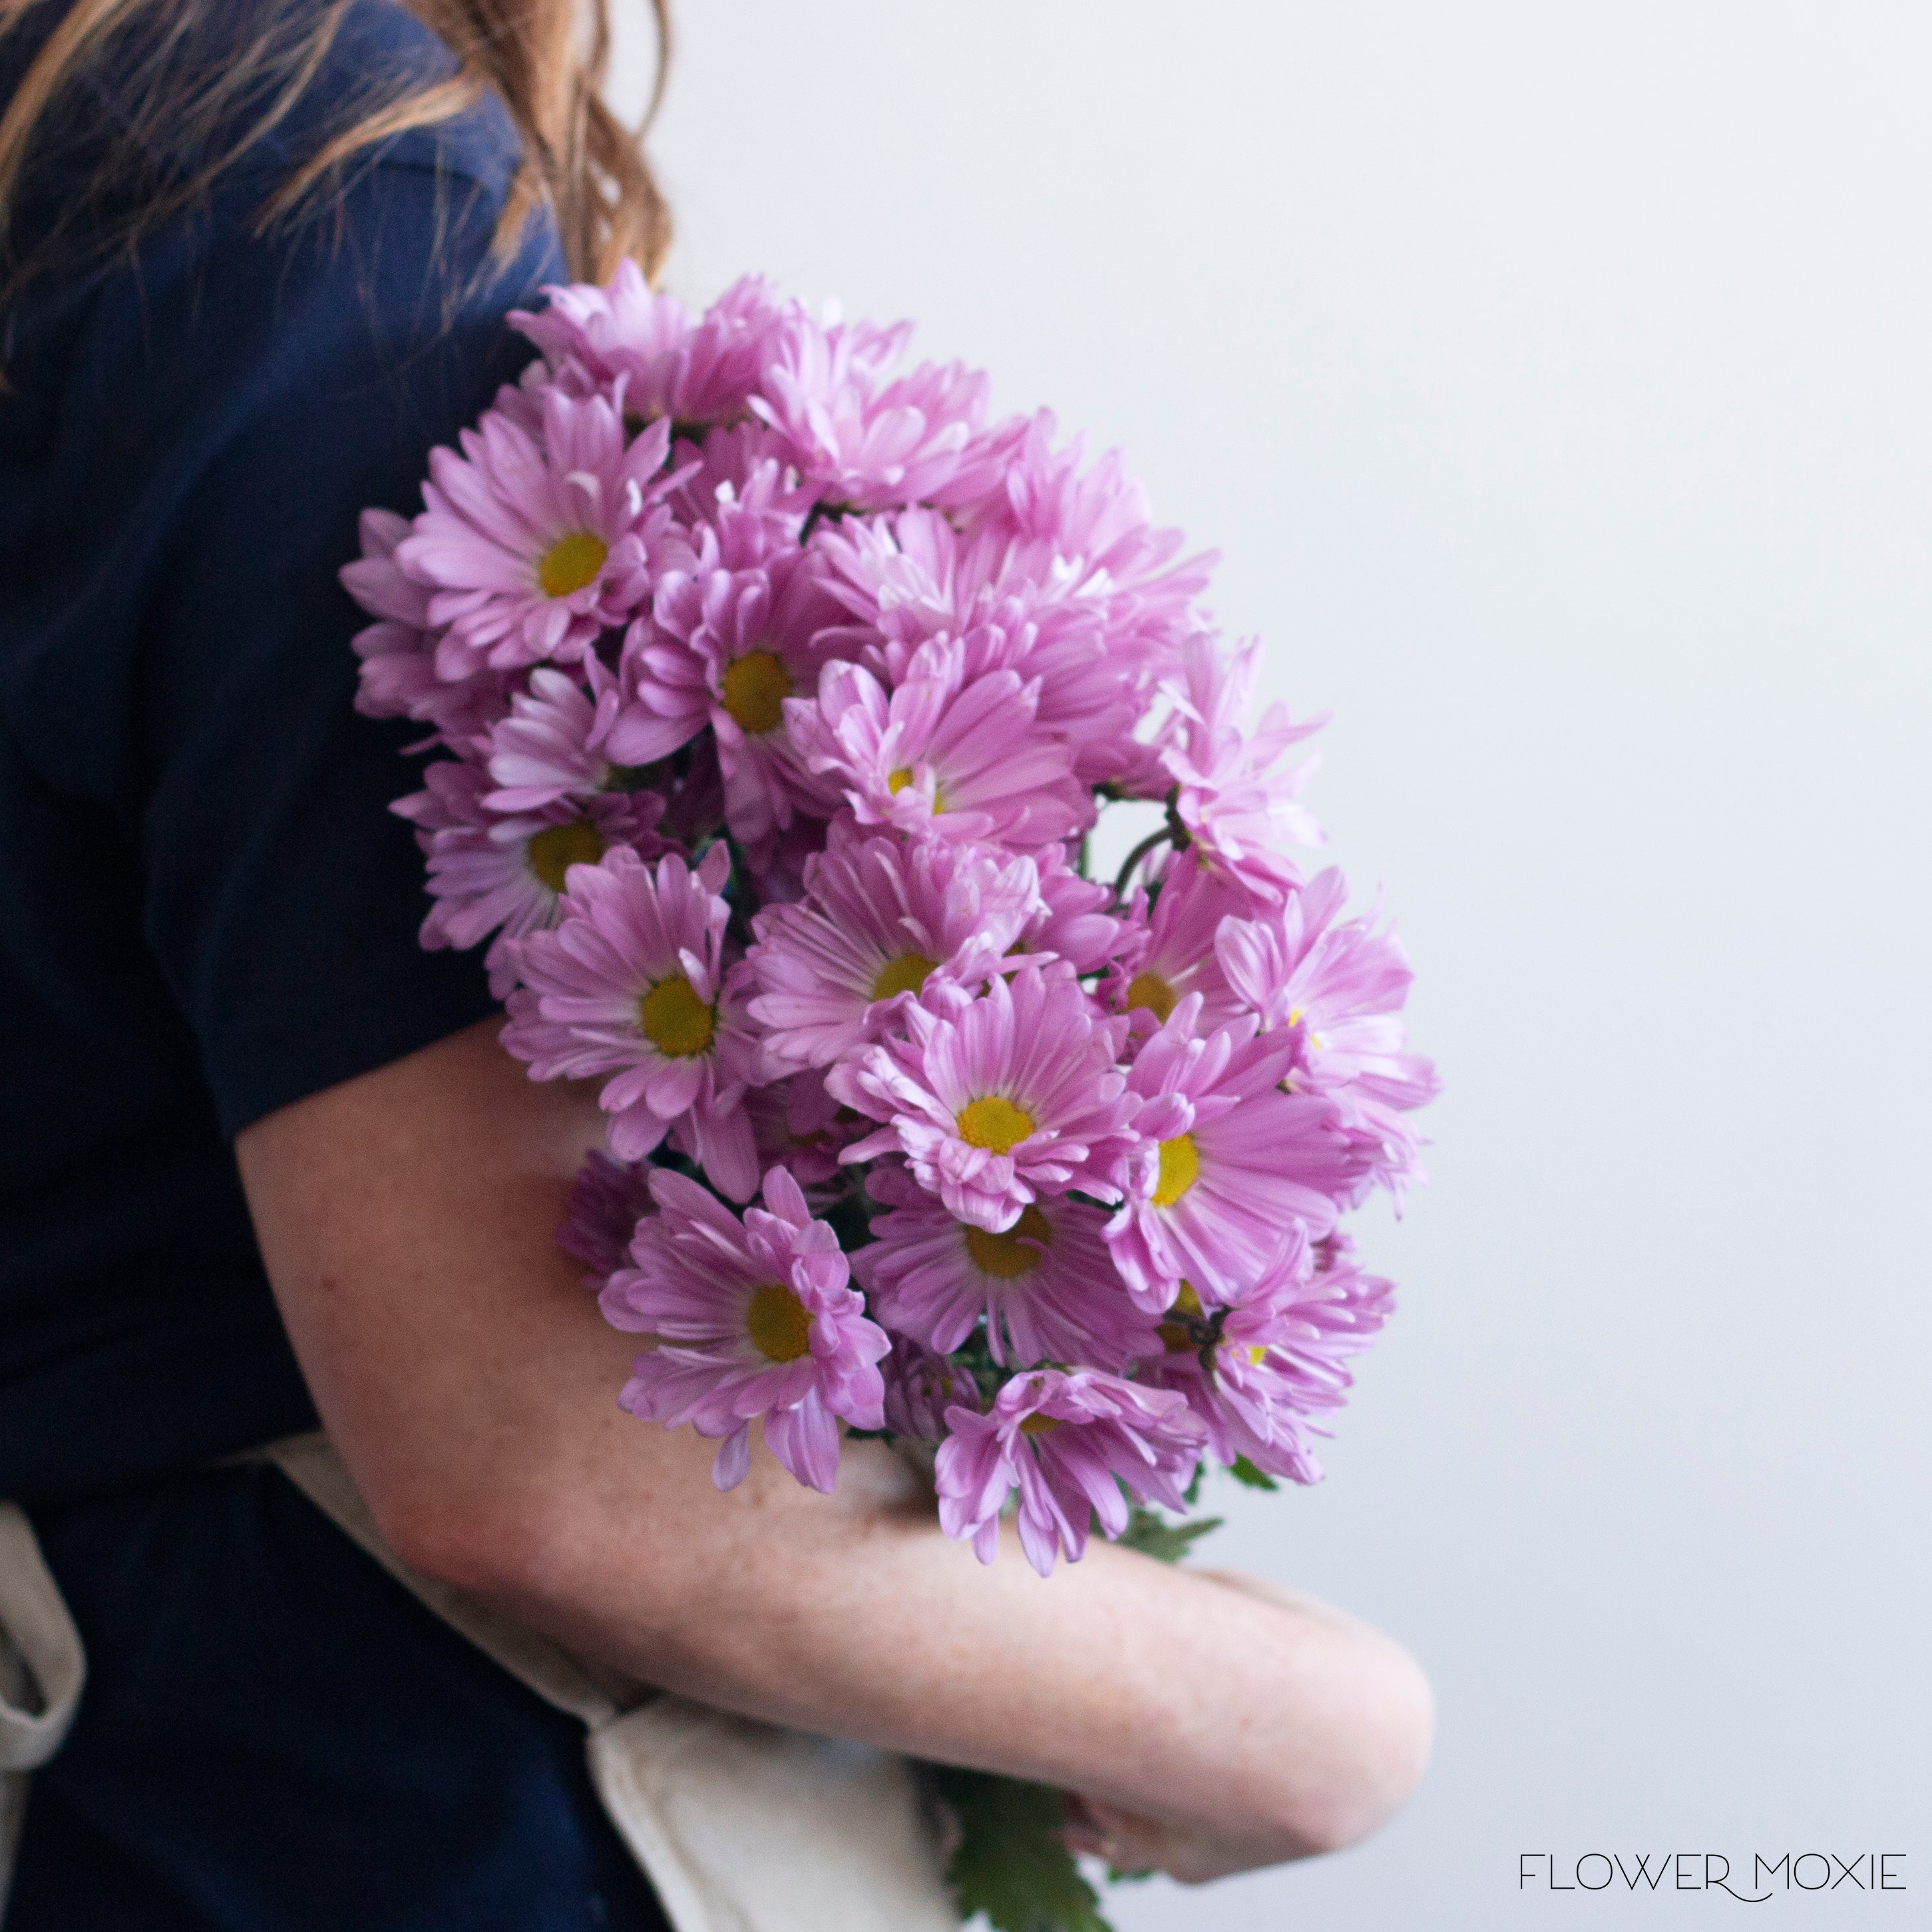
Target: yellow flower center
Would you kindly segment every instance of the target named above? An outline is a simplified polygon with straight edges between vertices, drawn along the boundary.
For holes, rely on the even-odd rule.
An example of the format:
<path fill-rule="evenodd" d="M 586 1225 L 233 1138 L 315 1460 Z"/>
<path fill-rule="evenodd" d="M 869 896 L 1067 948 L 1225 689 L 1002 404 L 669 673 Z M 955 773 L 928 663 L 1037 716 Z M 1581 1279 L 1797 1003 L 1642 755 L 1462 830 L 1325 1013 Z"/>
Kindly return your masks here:
<path fill-rule="evenodd" d="M 1036 1412 L 1023 1418 L 1018 1426 L 1019 1432 L 1025 1436 L 1035 1436 L 1043 1435 L 1060 1426 L 1060 1419 Z"/>
<path fill-rule="evenodd" d="M 1156 1331 L 1167 1352 L 1192 1352 L 1199 1346 L 1187 1320 L 1172 1320 L 1157 1324 Z M 1172 1308 L 1182 1317 L 1200 1318 L 1204 1312 L 1198 1294 L 1190 1283 L 1184 1279 L 1180 1284 Z"/>
<path fill-rule="evenodd" d="M 722 680 L 722 700 L 727 713 L 746 733 L 760 736 L 777 728 L 782 721 L 782 701 L 794 691 L 790 676 L 783 662 L 772 652 L 754 650 L 733 660 L 724 669 Z"/>
<path fill-rule="evenodd" d="M 914 782 L 915 772 L 910 766 L 902 766 L 893 770 L 888 776 L 889 792 L 895 796 Z M 944 794 L 935 781 L 932 790 L 932 811 L 936 815 L 946 810 Z"/>
<path fill-rule="evenodd" d="M 879 970 L 871 992 L 874 1001 L 889 999 L 904 992 L 918 992 L 937 963 L 926 956 L 908 951 L 890 960 Z"/>
<path fill-rule="evenodd" d="M 609 553 L 607 544 L 593 533 L 579 531 L 560 537 L 546 550 L 538 563 L 538 580 L 544 594 L 553 598 L 567 596 L 592 583 L 602 568 Z"/>
<path fill-rule="evenodd" d="M 577 863 L 596 864 L 604 854 L 604 842 L 596 826 L 586 820 L 546 827 L 532 836 L 525 852 L 529 867 L 543 884 L 553 892 L 561 892 L 565 888 L 568 867 Z"/>
<path fill-rule="evenodd" d="M 1155 973 L 1144 971 L 1134 976 L 1129 986 L 1126 1000 L 1128 1010 L 1142 1006 L 1151 1011 L 1158 1022 L 1166 1022 L 1176 1004 L 1175 991 L 1165 979 Z"/>
<path fill-rule="evenodd" d="M 1158 1176 L 1151 1198 L 1154 1206 L 1168 1208 L 1181 1198 L 1196 1183 L 1200 1171 L 1199 1156 L 1191 1134 L 1184 1133 L 1160 1143 Z"/>
<path fill-rule="evenodd" d="M 712 1044 L 716 1028 L 716 1006 L 701 1000 L 686 977 L 679 975 L 652 985 L 639 1000 L 639 1021 L 646 1037 L 665 1055 L 688 1058 L 705 1052 Z"/>
<path fill-rule="evenodd" d="M 1268 1348 L 1264 1345 L 1252 1345 L 1247 1350 L 1248 1358 L 1251 1364 L 1258 1365 L 1264 1360 L 1268 1353 Z"/>
<path fill-rule="evenodd" d="M 1042 1250 L 1051 1245 L 1051 1227 L 1037 1206 L 1028 1205 L 1012 1228 L 998 1233 L 969 1226 L 964 1228 L 965 1246 L 974 1264 L 983 1273 L 1000 1280 L 1018 1280 L 1035 1270 L 1043 1261 Z"/>
<path fill-rule="evenodd" d="M 800 1360 L 809 1352 L 812 1318 L 794 1292 L 784 1285 L 771 1283 L 758 1287 L 749 1300 L 746 1314 L 746 1330 L 753 1344 L 772 1362 L 784 1363 Z"/>
<path fill-rule="evenodd" d="M 961 1138 L 974 1148 L 1004 1154 L 1034 1132 L 1034 1124 L 1030 1116 L 1004 1096 L 992 1094 L 970 1102 L 956 1115 L 956 1125 Z"/>

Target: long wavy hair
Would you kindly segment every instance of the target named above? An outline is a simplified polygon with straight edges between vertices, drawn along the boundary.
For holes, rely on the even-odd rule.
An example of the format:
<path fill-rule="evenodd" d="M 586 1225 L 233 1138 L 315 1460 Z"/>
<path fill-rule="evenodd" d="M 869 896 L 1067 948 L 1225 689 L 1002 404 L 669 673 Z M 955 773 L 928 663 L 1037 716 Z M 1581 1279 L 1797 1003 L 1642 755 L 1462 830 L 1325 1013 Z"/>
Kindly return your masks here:
<path fill-rule="evenodd" d="M 202 200 L 214 180 L 287 117 L 336 42 L 352 0 L 75 0 L 40 40 L 0 121 L 0 302 L 58 256 L 62 238 L 83 214 L 96 250 L 117 250 Z M 260 230 L 328 200 L 331 186 L 370 146 L 399 133 L 446 121 L 494 91 L 521 136 L 523 157 L 498 228 L 499 250 L 511 254 L 532 211 L 545 206 L 554 214 L 572 274 L 602 280 L 628 255 L 655 280 L 671 237 L 669 214 L 641 146 L 662 95 L 670 42 L 667 0 L 651 0 L 658 56 L 655 87 L 641 127 L 624 125 L 602 98 L 610 40 L 607 0 L 405 0 L 412 14 L 448 44 L 458 68 L 442 80 L 373 74 L 326 137 L 266 199 L 255 219 Z M 88 193 L 16 250 L 14 215 L 38 147 L 69 138 L 78 125 L 99 146 Z M 52 0 L 0 0 L 0 44 L 46 25 Z"/>

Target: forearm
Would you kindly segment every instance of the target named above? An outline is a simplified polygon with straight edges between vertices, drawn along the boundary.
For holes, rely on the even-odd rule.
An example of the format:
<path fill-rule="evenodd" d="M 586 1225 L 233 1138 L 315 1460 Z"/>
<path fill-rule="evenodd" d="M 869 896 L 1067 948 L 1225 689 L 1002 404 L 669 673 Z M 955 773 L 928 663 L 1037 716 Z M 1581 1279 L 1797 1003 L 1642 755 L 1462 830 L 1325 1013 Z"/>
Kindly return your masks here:
<path fill-rule="evenodd" d="M 490 1044 L 471 1037 L 416 1057 L 439 1073 L 404 1106 L 360 1113 L 355 1084 L 326 1097 L 344 1117 L 296 1160 L 272 1118 L 239 1149 L 273 1278 L 326 1426 L 391 1538 L 410 1561 L 496 1600 L 569 1645 L 645 1680 L 758 1717 L 1076 1787 L 1131 1810 L 1214 1832 L 1233 1863 L 1260 1862 L 1352 1840 L 1378 1820 L 1414 1780 L 1426 1732 L 1419 1678 L 1397 1649 L 1348 1620 L 1269 1604 L 1104 1545 L 1044 1582 L 1012 1553 L 988 1568 L 940 1534 L 909 1469 L 879 1444 L 848 1444 L 836 1496 L 803 1490 L 760 1451 L 743 1486 L 724 1496 L 710 1482 L 710 1444 L 636 1421 L 615 1406 L 634 1342 L 609 1329 L 551 1238 L 592 1115 L 559 1088 L 531 1090 Z M 452 1125 L 438 1112 L 453 1081 L 470 1086 L 469 1112 L 516 1122 L 516 1130 L 425 1166 L 420 1151 Z M 395 1240 L 393 1230 L 422 1222 L 464 1230 L 460 1256 Z"/>
<path fill-rule="evenodd" d="M 828 1500 L 800 1489 L 761 1456 L 745 1493 L 722 1498 L 709 1487 L 708 1455 L 683 1456 L 674 1478 L 661 1460 L 554 1503 L 551 1533 L 505 1564 L 508 1537 L 487 1537 L 471 1582 L 572 1646 L 649 1680 L 746 1713 L 929 1756 L 1052 1782 L 1216 1836 L 1258 1864 L 1354 1840 L 1399 1802 L 1418 1772 L 1415 1673 L 1398 1651 L 1350 1621 L 1300 1615 L 1104 1544 L 1043 1582 L 1012 1550 L 988 1569 L 938 1532 L 929 1508 L 877 1445 L 848 1445 L 842 1495 Z M 519 1524 L 537 1514 L 532 1498 L 513 1510 Z"/>

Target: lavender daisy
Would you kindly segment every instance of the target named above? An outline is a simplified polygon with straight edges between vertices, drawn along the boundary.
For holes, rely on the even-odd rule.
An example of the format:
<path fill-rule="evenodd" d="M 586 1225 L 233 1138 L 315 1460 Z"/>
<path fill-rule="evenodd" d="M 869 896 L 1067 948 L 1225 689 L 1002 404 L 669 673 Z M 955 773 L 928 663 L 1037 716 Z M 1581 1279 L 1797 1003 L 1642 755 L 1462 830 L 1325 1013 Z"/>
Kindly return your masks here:
<path fill-rule="evenodd" d="M 1182 999 L 1196 991 L 1202 996 L 1198 1025 L 1208 1032 L 1233 1019 L 1244 1010 L 1229 988 L 1216 952 L 1216 934 L 1224 919 L 1243 916 L 1253 909 L 1250 896 L 1232 881 L 1206 868 L 1190 851 L 1171 858 L 1162 876 L 1147 924 L 1145 946 L 1135 954 L 1131 971 L 1124 962 L 1115 965 L 1102 987 L 1102 995 L 1115 1009 L 1140 1016 L 1142 1026 L 1164 1024 Z"/>
<path fill-rule="evenodd" d="M 542 808 L 568 796 L 586 796 L 602 792 L 612 784 L 618 770 L 604 751 L 619 703 L 616 680 L 594 656 L 580 666 L 580 676 L 572 676 L 546 665 L 531 672 L 527 686 L 513 698 L 509 713 L 490 732 L 487 764 L 496 788 L 484 800 L 491 808 L 510 813 Z"/>
<path fill-rule="evenodd" d="M 1125 1022 L 1105 1018 L 1064 968 L 1049 974 L 1028 964 L 1008 980 L 996 977 L 979 998 L 942 986 L 904 1010 L 905 1034 L 868 1047 L 832 1069 L 827 1088 L 848 1107 L 887 1125 L 845 1151 L 848 1162 L 901 1153 L 921 1186 L 937 1193 L 955 1217 L 996 1233 L 1012 1228 L 1030 1203 L 1076 1187 L 1110 1200 L 1120 1198 L 1110 1175 L 1135 1143 L 1127 1124 L 1135 1106 L 1115 1066 Z"/>
<path fill-rule="evenodd" d="M 1124 1203 L 1106 1230 L 1118 1268 L 1140 1306 L 1156 1312 L 1172 1304 L 1184 1278 L 1205 1300 L 1231 1303 L 1278 1270 L 1285 1242 L 1324 1235 L 1334 1228 L 1340 1204 L 1358 1195 L 1370 1160 L 1360 1137 L 1346 1132 L 1331 1102 L 1280 1090 L 1294 1057 L 1292 1036 L 1255 1034 L 1251 1019 L 1197 1037 L 1202 994 L 1191 993 L 1138 1052 L 1127 1080 L 1141 1103 L 1133 1124 L 1142 1138 L 1121 1166 Z"/>
<path fill-rule="evenodd" d="M 661 473 L 668 447 L 668 424 L 661 423 L 628 445 L 618 404 L 598 394 L 574 400 L 553 387 L 542 392 L 543 433 L 540 440 L 494 411 L 461 438 L 462 453 L 434 450 L 423 511 L 394 554 L 402 570 L 434 590 L 428 616 L 447 630 L 438 654 L 444 676 L 458 676 L 479 661 L 499 670 L 580 655 L 604 627 L 625 623 L 647 592 L 653 573 L 652 550 L 668 530 L 668 512 L 650 523 L 646 512 L 672 481 Z"/>
<path fill-rule="evenodd" d="M 1257 920 L 1230 920 L 1219 931 L 1216 952 L 1232 993 L 1267 1027 L 1292 1029 L 1297 1046 L 1289 1086 L 1334 1099 L 1349 1121 L 1371 1132 L 1379 1143 L 1376 1178 L 1399 1195 L 1405 1181 L 1418 1173 L 1418 1135 L 1403 1115 L 1433 1099 L 1441 1084 L 1428 1058 L 1407 1052 L 1401 1012 L 1413 976 L 1400 941 L 1370 920 L 1340 918 L 1348 890 L 1340 871 L 1330 868 L 1289 893 L 1279 915 Z"/>
<path fill-rule="evenodd" d="M 1286 844 L 1318 845 L 1324 838 L 1318 823 L 1295 801 L 1315 770 L 1316 760 L 1284 770 L 1281 761 L 1294 746 L 1320 728 L 1322 720 L 1294 724 L 1281 705 L 1273 706 L 1253 733 L 1243 729 L 1258 669 L 1258 641 L 1225 659 L 1211 638 L 1199 634 L 1186 644 L 1180 670 L 1165 686 L 1175 709 L 1172 738 L 1162 757 L 1174 786 L 1173 812 L 1191 838 L 1203 862 L 1236 880 L 1263 904 L 1279 904 L 1301 875 L 1299 867 L 1280 848 Z"/>
<path fill-rule="evenodd" d="M 599 1149 L 589 1152 L 574 1184 L 566 1218 L 556 1231 L 557 1246 L 588 1268 L 587 1284 L 601 1289 L 611 1274 L 625 1264 L 638 1222 L 652 1210 L 648 1163 L 616 1161 Z"/>
<path fill-rule="evenodd" d="M 485 960 L 495 997 L 506 998 L 516 976 L 510 948 L 524 936 L 554 924 L 572 867 L 599 862 L 608 851 L 656 854 L 667 849 L 655 830 L 665 807 L 662 798 L 648 792 L 576 799 L 560 798 L 533 810 L 507 813 L 491 808 L 491 784 L 486 772 L 465 762 L 434 761 L 424 770 L 424 790 L 398 801 L 391 808 L 412 823 L 427 858 L 431 908 L 422 927 L 421 942 L 426 950 L 466 949 L 496 933 Z"/>
<path fill-rule="evenodd" d="M 511 996 L 503 1045 L 530 1064 L 532 1078 L 611 1075 L 600 1096 L 614 1150 L 624 1159 L 641 1159 L 671 1133 L 674 1146 L 699 1162 L 720 1191 L 739 1201 L 751 1196 L 758 1177 L 752 1128 L 740 1101 L 758 1075 L 756 1044 L 723 971 L 722 944 L 729 909 L 721 894 L 730 866 L 726 848 L 714 844 L 694 873 L 674 854 L 650 868 L 630 850 L 615 849 L 600 864 L 573 868 L 555 930 L 532 934 L 511 949 L 521 985 Z"/>
<path fill-rule="evenodd" d="M 786 714 L 808 766 L 840 788 L 859 822 L 908 832 L 1034 848 L 1076 835 L 1093 822 L 1091 796 L 1076 779 L 1066 746 L 1036 725 L 1037 688 L 1005 670 L 964 683 L 963 652 L 956 640 L 922 647 L 904 682 L 890 694 L 867 670 L 842 661 L 825 666 L 815 700 L 787 700 Z"/>
<path fill-rule="evenodd" d="M 639 427 L 664 416 L 685 425 L 727 422 L 742 416 L 758 382 L 769 338 L 784 312 L 770 286 L 759 277 L 742 278 L 695 321 L 677 298 L 652 290 L 636 262 L 626 256 L 606 288 L 579 284 L 547 289 L 548 305 L 539 312 L 513 311 L 508 319 L 542 350 L 552 370 L 564 380 L 614 388 L 621 380 L 626 410 Z"/>
<path fill-rule="evenodd" d="M 886 1428 L 894 1435 L 937 1444 L 946 1436 L 945 1411 L 958 1406 L 977 1412 L 982 1405 L 982 1394 L 973 1375 L 968 1369 L 903 1336 L 894 1337 L 891 1353 L 880 1364 L 884 1384 L 884 1410 Z"/>
<path fill-rule="evenodd" d="M 748 406 L 781 436 L 788 459 L 808 484 L 827 501 L 852 508 L 887 508 L 920 500 L 951 506 L 980 496 L 997 481 L 1001 446 L 982 436 L 991 385 L 985 375 L 958 365 L 922 365 L 893 380 L 887 376 L 910 335 L 908 324 L 884 329 L 867 323 L 818 322 L 801 308 L 793 308 L 774 334 L 762 373 L 761 392 Z"/>
<path fill-rule="evenodd" d="M 1270 1283 L 1226 1309 L 1208 1314 L 1187 1285 L 1158 1328 L 1163 1352 L 1136 1368 L 1139 1380 L 1180 1392 L 1206 1429 L 1209 1448 L 1225 1464 L 1243 1457 L 1262 1472 L 1304 1484 L 1318 1480 L 1324 1472 L 1312 1438 L 1329 1433 L 1326 1420 L 1343 1406 L 1353 1381 L 1346 1364 L 1370 1345 L 1394 1308 L 1393 1285 L 1359 1270 L 1346 1236 L 1316 1243 L 1305 1266 L 1298 1259 Z"/>
<path fill-rule="evenodd" d="M 1013 1378 L 984 1414 L 958 1406 L 946 1412 L 950 1435 L 938 1451 L 935 1479 L 941 1523 L 947 1534 L 970 1541 L 982 1562 L 991 1562 L 996 1551 L 1000 1513 L 1010 1493 L 1019 1492 L 1016 1525 L 1027 1558 L 1041 1576 L 1048 1575 L 1060 1554 L 1074 1562 L 1083 1556 L 1093 1521 L 1112 1538 L 1126 1527 L 1129 1496 L 1184 1509 L 1184 1488 L 1196 1466 L 1206 1433 L 1182 1396 L 1094 1372 L 1040 1370 Z"/>
<path fill-rule="evenodd" d="M 690 1422 L 701 1436 L 723 1438 L 713 1468 L 719 1489 L 733 1488 L 748 1472 L 750 1421 L 760 1417 L 767 1446 L 797 1480 L 828 1494 L 835 1486 L 839 1450 L 838 1420 L 875 1430 L 884 1426 L 882 1378 L 877 1365 L 892 1346 L 885 1333 L 865 1316 L 862 1298 L 848 1286 L 848 1264 L 831 1227 L 812 1218 L 796 1181 L 781 1167 L 764 1176 L 763 1208 L 748 1208 L 742 1220 L 689 1178 L 661 1168 L 650 1179 L 658 1214 L 639 1226 L 632 1252 L 635 1266 L 614 1274 L 600 1300 L 605 1317 L 619 1328 L 648 1334 L 657 1345 L 638 1357 L 620 1400 L 634 1414 L 672 1428 Z"/>
<path fill-rule="evenodd" d="M 784 701 L 798 692 L 814 690 L 830 651 L 822 636 L 837 610 L 818 584 L 809 557 L 776 520 L 721 509 L 720 530 L 740 540 L 724 547 L 709 530 L 690 566 L 664 574 L 654 596 L 652 642 L 637 658 L 638 700 L 668 718 L 677 699 L 714 730 L 724 789 L 727 823 L 740 842 L 752 844 L 790 826 L 795 808 L 826 819 L 837 806 L 838 793 L 808 770 L 787 722 Z M 646 677 L 662 688 L 646 697 Z"/>
<path fill-rule="evenodd" d="M 1120 1369 L 1149 1346 L 1152 1327 L 1127 1298 L 1105 1240 L 1106 1210 L 1064 1196 L 1042 1198 L 1028 1205 L 1010 1228 L 998 1233 L 958 1220 L 900 1168 L 882 1162 L 868 1174 L 868 1192 L 892 1210 L 872 1220 L 872 1241 L 854 1255 L 854 1270 L 881 1322 L 943 1353 L 957 1348 L 984 1317 L 992 1360 L 1025 1366 L 1048 1359 Z"/>
<path fill-rule="evenodd" d="M 759 992 L 749 1010 L 765 1030 L 765 1049 L 773 1064 L 787 1067 L 825 1066 L 878 1033 L 907 996 L 916 994 L 934 975 L 969 987 L 983 981 L 1012 944 L 1037 904 L 1037 871 L 1030 859 L 974 844 L 909 844 L 896 839 L 846 838 L 806 862 L 803 900 L 763 910 L 753 921 L 757 940 L 747 956 Z"/>

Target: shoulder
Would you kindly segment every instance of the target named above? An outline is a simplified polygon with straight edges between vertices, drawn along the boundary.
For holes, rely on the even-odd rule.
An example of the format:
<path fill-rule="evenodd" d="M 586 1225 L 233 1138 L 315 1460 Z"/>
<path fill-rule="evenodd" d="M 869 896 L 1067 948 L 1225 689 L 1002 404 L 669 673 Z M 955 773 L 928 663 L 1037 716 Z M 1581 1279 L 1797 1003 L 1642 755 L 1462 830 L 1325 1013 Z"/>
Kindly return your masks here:
<path fill-rule="evenodd" d="M 8 254 L 14 262 L 46 259 L 56 279 L 121 252 L 129 226 L 155 205 L 192 211 L 209 240 L 238 219 L 254 226 L 265 203 L 296 173 L 349 135 L 415 97 L 455 80 L 459 66 L 448 46 L 397 0 L 350 0 L 325 8 L 303 0 L 222 0 L 219 6 L 134 8 L 38 120 L 5 220 Z M 501 100 L 486 90 L 437 120 L 356 144 L 329 184 L 351 188 L 376 170 L 426 170 L 502 207 L 522 156 L 518 134 Z M 68 0 L 50 0 L 0 27 L 0 107 L 12 98 L 69 8 Z"/>
<path fill-rule="evenodd" d="M 158 614 L 203 554 L 261 560 L 250 634 L 283 636 L 268 605 L 314 599 L 344 640 L 353 617 L 334 586 L 334 566 L 354 553 L 356 512 L 367 504 L 410 509 L 430 446 L 452 440 L 531 356 L 504 317 L 544 284 L 567 278 L 554 222 L 539 208 L 508 256 L 496 248 L 499 219 L 520 153 L 508 116 L 494 98 L 360 152 L 311 205 L 263 230 L 258 218 L 266 195 L 371 103 L 454 72 L 449 50 L 392 0 L 352 0 L 302 94 L 197 208 L 159 226 L 99 273 L 35 291 L 8 316 L 8 394 L 0 397 L 0 716 L 33 740 L 44 776 L 58 789 L 102 792 L 124 772 L 136 649 L 165 652 L 178 628 Z M 230 0 L 196 16 L 220 16 L 231 39 L 268 0 Z"/>
<path fill-rule="evenodd" d="M 278 184 L 346 130 L 386 104 L 454 79 L 458 65 L 448 45 L 396 0 L 350 0 L 309 80 L 288 113 L 246 156 L 236 177 Z M 494 94 L 485 93 L 474 103 L 431 124 L 410 128 L 370 144 L 348 164 L 350 175 L 380 166 L 426 169 L 476 184 L 500 207 L 522 154 L 518 136 L 508 112 Z M 242 0 L 244 7 L 274 6 L 280 0 Z"/>

